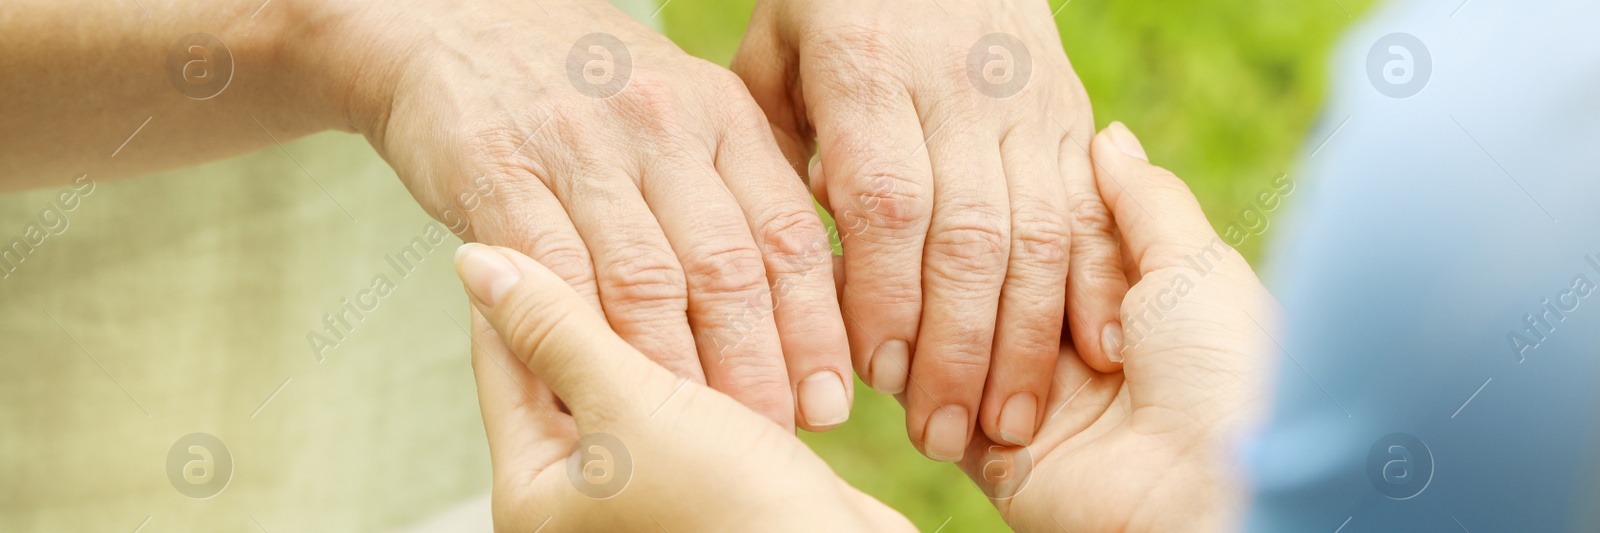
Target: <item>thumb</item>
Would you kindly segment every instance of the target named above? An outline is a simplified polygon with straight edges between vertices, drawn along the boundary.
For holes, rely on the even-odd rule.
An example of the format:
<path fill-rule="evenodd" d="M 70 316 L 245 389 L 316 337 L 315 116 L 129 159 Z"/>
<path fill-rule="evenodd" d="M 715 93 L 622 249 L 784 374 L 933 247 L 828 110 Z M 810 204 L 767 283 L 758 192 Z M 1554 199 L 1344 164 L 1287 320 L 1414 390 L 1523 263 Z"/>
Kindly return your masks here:
<path fill-rule="evenodd" d="M 1141 277 L 1160 268 L 1179 265 L 1184 257 L 1200 252 L 1216 253 L 1215 244 L 1220 242 L 1196 199 L 1183 180 L 1165 169 L 1152 165 L 1137 138 L 1121 122 L 1114 122 L 1095 137 L 1091 146 L 1097 186 L 1121 233 L 1126 249 Z"/>
<path fill-rule="evenodd" d="M 467 242 L 456 252 L 455 265 L 473 304 L 498 333 L 512 353 L 546 384 L 577 414 L 627 396 L 622 391 L 653 370 L 660 370 L 661 379 L 670 379 L 663 369 L 653 368 L 646 358 L 617 336 L 603 319 L 560 277 L 522 253 L 506 248 Z"/>

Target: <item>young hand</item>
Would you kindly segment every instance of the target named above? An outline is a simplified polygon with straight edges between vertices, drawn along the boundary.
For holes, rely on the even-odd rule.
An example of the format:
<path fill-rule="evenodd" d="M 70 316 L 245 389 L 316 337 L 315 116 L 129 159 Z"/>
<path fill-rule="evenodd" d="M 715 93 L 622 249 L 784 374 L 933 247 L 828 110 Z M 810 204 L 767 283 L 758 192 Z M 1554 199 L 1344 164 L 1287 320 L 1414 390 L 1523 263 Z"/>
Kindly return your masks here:
<path fill-rule="evenodd" d="M 982 438 L 975 439 L 962 466 L 992 497 L 1004 517 L 1017 531 L 1223 531 L 1243 504 L 1227 459 L 1237 438 L 1255 421 L 1266 404 L 1264 385 L 1268 373 L 1277 306 L 1246 261 L 1216 235 L 1183 180 L 1148 162 L 1139 143 L 1123 125 L 1114 123 L 1094 139 L 1092 150 L 1099 189 L 1111 209 L 1131 262 L 1126 274 L 1132 285 L 1122 303 L 1121 316 L 1126 333 L 1123 370 L 1111 373 L 1095 372 L 1070 345 L 1060 350 L 1046 419 L 1035 442 L 1026 448 L 1004 447 Z"/>
<path fill-rule="evenodd" d="M 466 244 L 457 254 L 456 265 L 473 303 L 473 365 L 494 467 L 493 511 L 497 530 L 527 531 L 916 531 L 904 517 L 844 483 L 800 440 L 724 394 L 666 371 L 612 332 L 604 320 L 563 279 L 521 253 L 505 248 Z M 556 399 L 572 413 L 562 413 Z"/>

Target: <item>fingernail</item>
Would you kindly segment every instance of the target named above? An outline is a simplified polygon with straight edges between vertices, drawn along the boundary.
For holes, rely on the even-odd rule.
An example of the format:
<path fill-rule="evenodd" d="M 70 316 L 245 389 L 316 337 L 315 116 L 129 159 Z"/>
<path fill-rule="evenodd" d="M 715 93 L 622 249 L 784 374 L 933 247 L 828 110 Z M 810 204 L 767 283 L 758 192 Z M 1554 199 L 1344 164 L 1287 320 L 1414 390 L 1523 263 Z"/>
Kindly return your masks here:
<path fill-rule="evenodd" d="M 849 418 L 850 406 L 844 381 L 839 374 L 830 370 L 822 370 L 813 373 L 802 380 L 798 387 L 798 398 L 801 412 L 808 424 L 814 427 L 833 426 L 844 422 Z"/>
<path fill-rule="evenodd" d="M 1012 395 L 1003 405 L 999 420 L 999 428 L 1001 439 L 1013 445 L 1024 446 L 1031 444 L 1035 430 L 1035 421 L 1037 413 L 1037 398 L 1033 393 L 1020 392 Z"/>
<path fill-rule="evenodd" d="M 508 290 L 520 280 L 522 274 L 507 258 L 490 247 L 477 243 L 467 243 L 458 248 L 455 260 L 458 272 L 468 291 L 485 305 L 493 307 Z"/>
<path fill-rule="evenodd" d="M 969 426 L 966 407 L 957 405 L 946 405 L 933 412 L 930 416 L 924 431 L 924 448 L 928 457 L 933 460 L 945 462 L 957 462 L 963 457 L 968 437 L 967 433 Z"/>
<path fill-rule="evenodd" d="M 818 154 L 814 154 L 810 160 L 807 169 L 807 177 L 808 181 L 814 181 L 821 175 L 822 171 L 819 152 Z"/>
<path fill-rule="evenodd" d="M 1148 156 L 1136 136 L 1122 122 L 1118 121 L 1108 126 L 1106 130 L 1114 145 L 1125 154 L 1139 159 L 1148 162 Z"/>
<path fill-rule="evenodd" d="M 881 343 L 874 352 L 869 363 L 872 381 L 871 386 L 878 392 L 888 394 L 897 394 L 905 390 L 909 366 L 909 348 L 906 341 L 898 340 L 891 340 Z"/>
<path fill-rule="evenodd" d="M 1110 361 L 1114 363 L 1121 363 L 1125 360 L 1122 353 L 1123 347 L 1123 332 L 1120 322 L 1113 321 L 1106 324 L 1103 328 L 1101 338 L 1102 350 Z"/>

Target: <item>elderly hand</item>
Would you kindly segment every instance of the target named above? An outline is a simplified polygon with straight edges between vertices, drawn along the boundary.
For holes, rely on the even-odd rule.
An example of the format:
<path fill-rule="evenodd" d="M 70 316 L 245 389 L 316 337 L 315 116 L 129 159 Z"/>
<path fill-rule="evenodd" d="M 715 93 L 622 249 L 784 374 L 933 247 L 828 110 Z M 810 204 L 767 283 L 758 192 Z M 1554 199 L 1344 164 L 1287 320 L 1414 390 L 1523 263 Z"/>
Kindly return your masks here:
<path fill-rule="evenodd" d="M 504 248 L 467 244 L 458 251 L 456 265 L 473 303 L 473 363 L 493 466 L 493 512 L 497 531 L 916 531 L 904 517 L 844 483 L 802 442 L 721 393 L 669 373 L 611 332 L 602 318 L 564 280 L 523 254 Z M 572 412 L 571 416 L 558 411 L 557 397 Z"/>
<path fill-rule="evenodd" d="M 1123 125 L 1114 123 L 1093 140 L 1097 184 L 1115 218 L 1132 264 L 1126 274 L 1133 284 L 1122 303 L 1121 318 L 1127 333 L 1122 372 L 1095 372 L 1071 346 L 1063 346 L 1058 360 L 1046 420 L 1033 444 L 1024 448 L 999 446 L 982 438 L 974 439 L 963 468 L 992 498 L 1005 519 L 1018 531 L 1223 531 L 1244 500 L 1229 468 L 1230 448 L 1266 406 L 1264 383 L 1268 374 L 1277 307 L 1246 261 L 1216 235 L 1184 182 L 1166 170 L 1150 165 L 1139 143 Z"/>
<path fill-rule="evenodd" d="M 464 3 L 430 0 L 319 3 L 305 19 L 320 22 L 294 50 L 309 55 L 292 63 L 327 71 L 312 78 L 341 80 L 324 91 L 345 101 L 350 127 L 367 135 L 427 211 L 467 239 L 514 248 L 538 260 L 564 279 L 632 345 L 680 376 L 720 389 L 786 428 L 827 429 L 845 421 L 852 403 L 846 338 L 837 305 L 827 236 L 800 179 L 784 160 L 761 112 L 736 75 L 691 56 L 605 2 L 492 0 Z"/>
<path fill-rule="evenodd" d="M 976 422 L 988 438 L 1017 445 L 1031 443 L 1042 420 L 1065 312 L 1073 345 L 1093 369 L 1117 371 L 1121 331 L 1115 311 L 1126 286 L 1106 210 L 1095 190 L 1086 149 L 1093 123 L 1086 96 L 1064 53 L 1045 1 L 961 0 L 882 2 L 852 0 L 760 0 L 733 66 L 766 112 L 781 146 L 792 162 L 804 161 L 816 145 L 821 159 L 809 168 L 812 191 L 836 218 L 844 251 L 842 306 L 856 371 L 879 392 L 904 394 L 910 440 L 931 459 L 959 461 Z"/>

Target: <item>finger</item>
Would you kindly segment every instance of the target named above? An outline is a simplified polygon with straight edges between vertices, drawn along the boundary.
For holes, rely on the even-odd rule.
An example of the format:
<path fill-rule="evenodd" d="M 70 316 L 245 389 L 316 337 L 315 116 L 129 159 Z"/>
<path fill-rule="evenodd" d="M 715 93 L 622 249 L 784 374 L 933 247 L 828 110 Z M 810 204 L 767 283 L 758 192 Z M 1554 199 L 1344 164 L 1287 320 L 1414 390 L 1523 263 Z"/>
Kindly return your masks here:
<path fill-rule="evenodd" d="M 1272 300 L 1242 256 L 1215 233 L 1194 196 L 1177 176 L 1148 162 L 1137 139 L 1123 125 L 1114 123 L 1096 137 L 1092 154 L 1105 170 L 1098 182 L 1123 235 L 1123 242 L 1143 279 L 1129 290 L 1123 315 L 1128 359 L 1123 374 L 1128 378 L 1131 408 L 1156 405 L 1185 409 L 1190 417 L 1199 420 L 1249 418 L 1238 402 L 1222 402 L 1223 408 L 1211 409 L 1218 403 L 1206 401 L 1206 396 L 1220 393 L 1237 399 L 1239 389 L 1228 386 L 1229 377 L 1236 383 L 1260 362 L 1248 356 L 1267 352 L 1256 347 L 1271 346 Z M 1194 331 L 1245 333 L 1229 337 L 1240 349 L 1189 350 Z M 1244 392 L 1256 394 L 1254 383 Z M 1157 218 L 1144 212 L 1161 213 Z"/>
<path fill-rule="evenodd" d="M 534 259 L 568 282 L 573 289 L 599 313 L 601 309 L 592 260 L 588 250 L 559 200 L 536 177 L 523 174 L 515 174 L 497 181 L 499 189 L 489 192 L 498 201 L 483 204 L 481 209 L 468 211 L 476 227 L 473 235 L 481 242 L 515 249 Z"/>
<path fill-rule="evenodd" d="M 1011 243 L 1011 223 L 1004 170 L 995 133 L 956 130 L 960 125 L 940 129 L 927 145 L 933 165 L 936 194 L 933 215 L 923 256 L 923 315 L 911 367 L 912 386 L 907 389 L 907 425 L 913 440 L 930 459 L 954 462 L 962 457 L 977 415 L 990 365 L 1001 290 L 1005 282 Z"/>
<path fill-rule="evenodd" d="M 1098 190 L 1112 212 L 1129 254 L 1142 277 L 1162 268 L 1184 266 L 1191 260 L 1216 261 L 1224 251 L 1215 246 L 1217 239 L 1198 202 L 1183 181 L 1167 170 L 1150 164 L 1137 138 L 1121 122 L 1114 122 L 1095 137 L 1092 147 Z"/>
<path fill-rule="evenodd" d="M 812 156 L 807 166 L 806 183 L 811 194 L 816 202 L 831 213 L 833 212 L 827 192 L 826 179 L 821 167 L 821 153 Z"/>
<path fill-rule="evenodd" d="M 699 348 L 699 359 L 710 385 L 791 430 L 794 423 L 794 402 L 771 307 L 771 294 L 762 257 L 735 200 L 709 162 L 693 162 L 670 156 L 648 169 L 641 179 L 642 190 L 682 267 L 688 283 L 688 318 Z"/>
<path fill-rule="evenodd" d="M 1055 138 L 1034 132 L 1013 130 L 1001 143 L 1011 214 L 1011 246 L 998 312 L 992 358 L 979 419 L 981 427 L 992 440 L 1018 446 L 1030 444 L 1044 416 L 1044 401 L 1048 398 L 1050 378 L 1060 347 L 1066 299 L 1070 234 L 1067 210 L 1067 193 L 1057 170 Z"/>
<path fill-rule="evenodd" d="M 763 260 L 770 285 L 770 308 L 778 329 L 790 387 L 795 391 L 795 411 L 792 417 L 806 430 L 821 431 L 846 422 L 853 402 L 850 353 L 834 283 L 832 247 L 819 215 L 793 170 L 784 165 L 771 141 L 757 134 L 760 126 L 748 126 L 742 132 L 737 128 L 731 129 L 718 150 L 717 169 L 742 208 Z"/>
<path fill-rule="evenodd" d="M 564 169 L 575 174 L 572 179 L 560 180 L 553 189 L 593 257 L 599 300 L 605 316 L 618 335 L 652 359 L 674 373 L 702 384 L 706 382 L 687 315 L 688 303 L 687 281 L 676 255 L 636 184 L 624 171 L 594 170 L 600 162 L 586 161 Z"/>
<path fill-rule="evenodd" d="M 822 156 L 821 169 L 827 177 L 827 196 L 844 251 L 846 281 L 841 304 L 856 371 L 875 389 L 886 394 L 904 392 L 922 310 L 922 261 L 933 197 L 932 170 L 924 147 L 923 128 L 907 90 L 847 55 L 803 61 L 800 76 L 809 103 Z M 817 82 L 826 71 L 828 83 Z"/>
<path fill-rule="evenodd" d="M 575 435 L 572 418 L 556 410 L 555 397 L 508 348 L 477 309 L 472 308 L 470 321 L 471 360 L 492 463 L 497 478 L 510 477 L 544 468 L 565 456 Z"/>
<path fill-rule="evenodd" d="M 751 24 L 730 64 L 730 70 L 738 76 L 767 119 L 771 136 L 793 171 L 805 176 L 807 158 L 813 150 L 812 136 L 807 123 L 805 101 L 791 93 L 793 58 L 772 27 Z"/>
<path fill-rule="evenodd" d="M 579 425 L 596 409 L 613 413 L 641 393 L 640 387 L 671 388 L 673 379 L 659 367 L 645 362 L 638 352 L 609 330 L 606 323 L 555 274 L 525 255 L 510 249 L 469 243 L 458 249 L 454 264 L 473 303 L 510 352 L 572 409 Z"/>
<path fill-rule="evenodd" d="M 845 283 L 843 258 L 835 255 L 832 259 L 834 276 L 834 285 L 836 293 L 842 294 Z"/>
<path fill-rule="evenodd" d="M 1095 183 L 1095 174 L 1085 142 L 1079 139 L 1076 132 L 1067 132 L 1062 141 L 1058 169 L 1067 189 L 1072 234 L 1067 285 L 1067 328 L 1077 352 L 1092 367 L 1101 372 L 1113 372 L 1120 369 L 1123 332 L 1119 317 L 1121 303 L 1130 285 L 1122 261 L 1122 252 L 1116 233 L 1115 222 Z"/>

